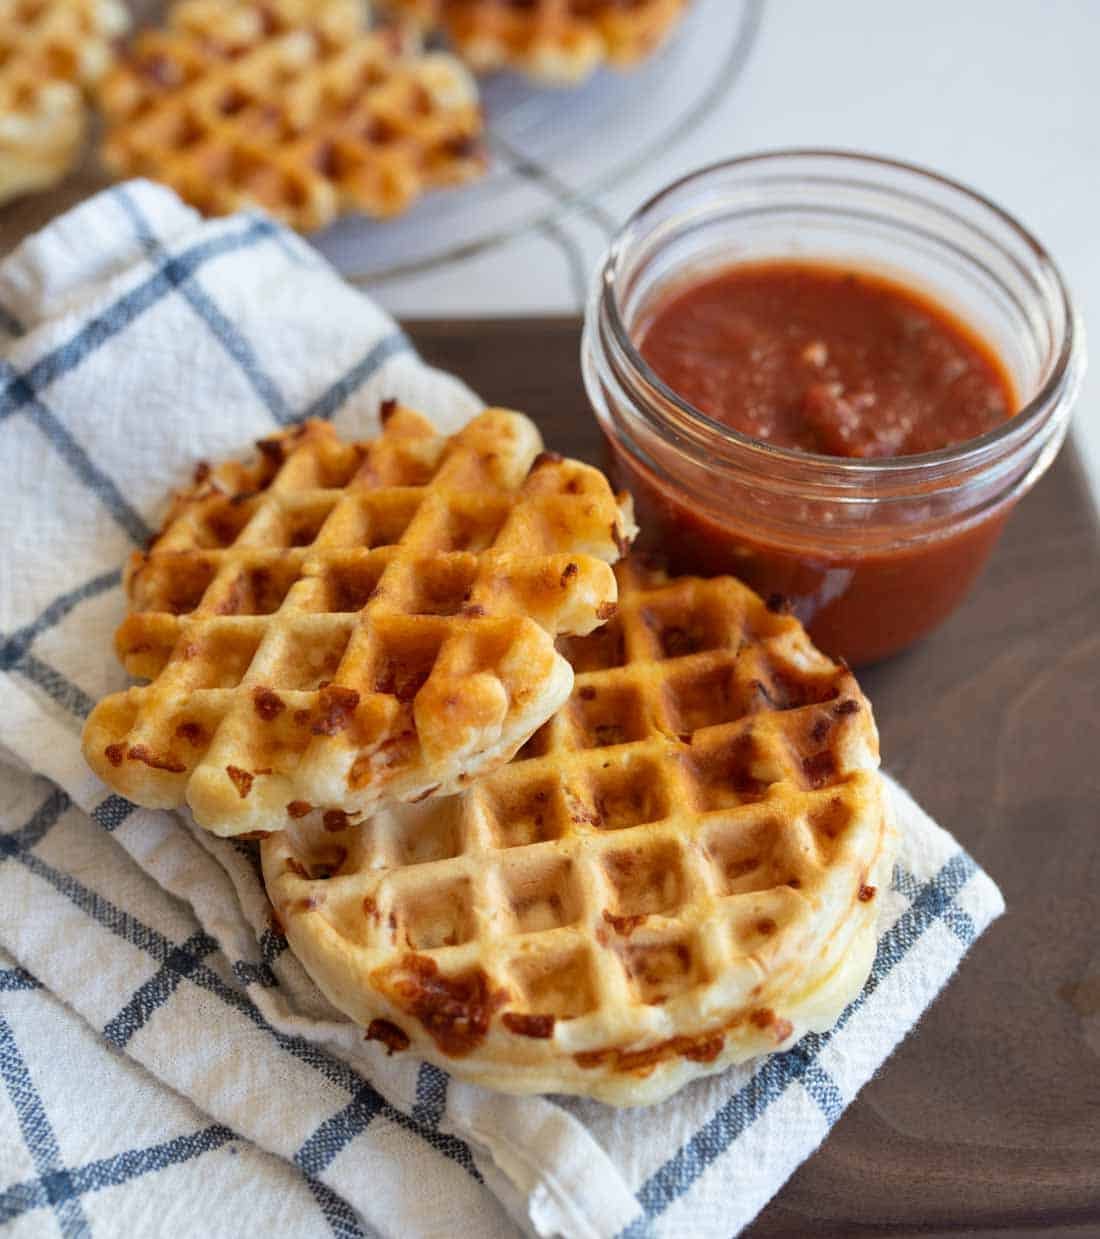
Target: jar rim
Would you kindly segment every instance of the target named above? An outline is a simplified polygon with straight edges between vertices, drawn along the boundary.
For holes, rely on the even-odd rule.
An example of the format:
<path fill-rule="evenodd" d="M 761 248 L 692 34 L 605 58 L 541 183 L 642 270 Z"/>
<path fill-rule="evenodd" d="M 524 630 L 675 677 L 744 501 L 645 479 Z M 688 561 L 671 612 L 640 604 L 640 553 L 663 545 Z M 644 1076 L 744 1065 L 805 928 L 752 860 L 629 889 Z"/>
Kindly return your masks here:
<path fill-rule="evenodd" d="M 606 311 L 614 344 L 641 378 L 688 423 L 713 434 L 728 445 L 758 453 L 763 460 L 799 466 L 820 466 L 850 478 L 878 476 L 897 470 L 939 470 L 953 465 L 965 470 L 1004 441 L 1017 439 L 1041 424 L 1072 375 L 1072 364 L 1084 334 L 1065 280 L 1048 250 L 1024 224 L 992 199 L 963 182 L 914 163 L 846 148 L 791 147 L 767 149 L 711 163 L 687 173 L 653 194 L 632 213 L 614 237 L 597 278 L 596 293 Z M 1061 340 L 1057 355 L 1038 391 L 1004 422 L 981 435 L 934 451 L 882 458 L 849 458 L 785 447 L 745 434 L 715 419 L 684 398 L 655 372 L 630 337 L 616 294 L 615 280 L 629 235 L 649 212 L 684 188 L 722 171 L 775 162 L 812 159 L 843 161 L 862 168 L 895 170 L 957 194 L 991 214 L 1026 246 L 1053 287 L 1062 318 Z"/>

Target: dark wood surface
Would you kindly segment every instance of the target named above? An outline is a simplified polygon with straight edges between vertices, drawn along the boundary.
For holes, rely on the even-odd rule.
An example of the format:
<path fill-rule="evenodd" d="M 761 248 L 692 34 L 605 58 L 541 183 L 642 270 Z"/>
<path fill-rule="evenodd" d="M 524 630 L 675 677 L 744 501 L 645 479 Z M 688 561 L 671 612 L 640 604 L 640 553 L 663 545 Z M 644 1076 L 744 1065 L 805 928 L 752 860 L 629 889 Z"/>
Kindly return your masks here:
<path fill-rule="evenodd" d="M 922 645 L 862 674 L 880 726 L 885 764 L 1001 885 L 1009 912 L 983 936 L 932 1009 L 842 1118 L 824 1145 L 795 1175 L 747 1233 L 754 1239 L 782 1236 L 1100 1236 L 1100 536 L 1085 480 L 1071 444 L 1015 514 L 981 581 L 958 613 Z M 581 386 L 578 366 L 579 328 L 573 320 L 515 320 L 407 325 L 426 358 L 460 376 L 489 401 L 522 409 L 537 419 L 549 447 L 600 463 L 600 441 Z"/>

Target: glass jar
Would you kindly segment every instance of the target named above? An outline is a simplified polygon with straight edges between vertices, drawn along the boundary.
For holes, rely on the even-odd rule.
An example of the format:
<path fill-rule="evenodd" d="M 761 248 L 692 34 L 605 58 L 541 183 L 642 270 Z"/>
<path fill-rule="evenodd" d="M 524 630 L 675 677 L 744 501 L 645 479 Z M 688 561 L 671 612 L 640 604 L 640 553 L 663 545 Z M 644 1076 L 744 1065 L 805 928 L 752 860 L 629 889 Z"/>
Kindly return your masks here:
<path fill-rule="evenodd" d="M 691 174 L 654 196 L 623 226 L 601 267 L 586 314 L 581 360 L 588 394 L 611 451 L 610 472 L 635 498 L 643 549 L 658 550 L 676 571 L 738 575 L 764 595 L 782 595 L 825 651 L 861 665 L 908 646 L 944 620 L 965 596 L 988 556 L 1015 504 L 1047 469 L 1064 439 L 1085 366 L 1084 334 L 1061 275 L 1039 242 L 1001 208 L 958 183 L 917 167 L 854 153 L 809 150 L 768 153 L 737 159 Z M 953 311 L 995 349 L 1015 385 L 1020 411 L 998 428 L 955 447 L 892 459 L 848 459 L 787 449 L 743 435 L 696 409 L 659 379 L 635 347 L 635 333 L 659 300 L 731 265 L 773 259 L 843 264 L 903 283 Z"/>

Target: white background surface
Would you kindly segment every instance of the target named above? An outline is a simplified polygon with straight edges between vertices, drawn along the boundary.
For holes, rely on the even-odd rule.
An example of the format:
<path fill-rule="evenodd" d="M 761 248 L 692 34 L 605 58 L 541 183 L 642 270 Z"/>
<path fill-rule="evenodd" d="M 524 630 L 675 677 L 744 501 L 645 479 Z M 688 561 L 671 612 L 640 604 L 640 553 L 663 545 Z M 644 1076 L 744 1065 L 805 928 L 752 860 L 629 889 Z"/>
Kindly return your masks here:
<path fill-rule="evenodd" d="M 596 200 L 616 222 L 667 181 L 706 162 L 769 147 L 814 145 L 850 147 L 922 163 L 973 185 L 1020 217 L 1049 248 L 1065 273 L 1100 353 L 1100 157 L 1100 0 L 923 0 L 910 4 L 872 0 L 765 0 L 748 63 L 719 105 L 696 131 Z M 577 311 L 577 279 L 571 278 L 560 238 L 530 230 L 497 247 L 429 272 L 378 283 L 369 288 L 393 313 L 412 318 Z M 1076 411 L 1074 432 L 1090 473 L 1095 497 L 1100 494 L 1100 366 L 1097 361 Z M 556 221 L 592 272 L 606 243 L 606 232 L 588 213 L 566 210 Z"/>

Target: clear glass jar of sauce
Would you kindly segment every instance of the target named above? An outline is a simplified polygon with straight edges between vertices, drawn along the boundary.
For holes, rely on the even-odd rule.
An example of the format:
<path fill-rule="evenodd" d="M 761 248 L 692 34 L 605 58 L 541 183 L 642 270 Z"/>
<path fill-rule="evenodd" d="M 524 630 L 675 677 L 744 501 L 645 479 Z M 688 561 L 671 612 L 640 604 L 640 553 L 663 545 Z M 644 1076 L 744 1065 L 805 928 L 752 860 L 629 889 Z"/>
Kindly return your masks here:
<path fill-rule="evenodd" d="M 858 666 L 891 655 L 933 629 L 960 603 L 986 560 L 1016 502 L 1047 469 L 1063 441 L 1085 366 L 1084 338 L 1063 280 L 1045 250 L 1021 225 L 992 203 L 957 183 L 910 165 L 844 152 L 791 150 L 737 159 L 693 174 L 656 195 L 629 220 L 609 250 L 588 307 L 582 352 L 586 388 L 611 451 L 611 472 L 634 494 L 643 549 L 657 550 L 679 571 L 737 574 L 764 595 L 784 597 L 822 648 Z M 730 268 L 763 263 L 804 263 L 851 270 L 899 287 L 958 322 L 995 357 L 1018 411 L 974 438 L 911 455 L 829 455 L 753 437 L 695 406 L 665 382 L 645 357 L 642 337 L 665 305 Z"/>

